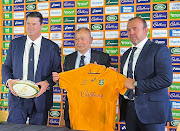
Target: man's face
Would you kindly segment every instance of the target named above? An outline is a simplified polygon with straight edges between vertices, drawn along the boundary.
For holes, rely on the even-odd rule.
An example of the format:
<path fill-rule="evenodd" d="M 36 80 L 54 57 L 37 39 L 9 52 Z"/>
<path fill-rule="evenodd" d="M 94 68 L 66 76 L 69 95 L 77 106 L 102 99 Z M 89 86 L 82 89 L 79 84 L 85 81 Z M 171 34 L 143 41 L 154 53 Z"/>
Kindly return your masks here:
<path fill-rule="evenodd" d="M 85 54 L 89 49 L 93 40 L 93 38 L 91 37 L 89 32 L 84 29 L 81 29 L 81 30 L 75 33 L 75 45 L 77 49 L 81 54 Z"/>
<path fill-rule="evenodd" d="M 147 37 L 148 29 L 146 28 L 144 28 L 143 23 L 140 19 L 135 19 L 133 20 L 128 22 L 127 27 L 127 29 L 128 37 L 133 44 L 136 45 L 138 44 Z"/>
<path fill-rule="evenodd" d="M 36 17 L 28 17 L 26 21 L 26 31 L 29 37 L 32 38 L 38 38 L 40 36 L 42 27 L 43 27 L 43 24 L 40 23 L 40 18 Z"/>

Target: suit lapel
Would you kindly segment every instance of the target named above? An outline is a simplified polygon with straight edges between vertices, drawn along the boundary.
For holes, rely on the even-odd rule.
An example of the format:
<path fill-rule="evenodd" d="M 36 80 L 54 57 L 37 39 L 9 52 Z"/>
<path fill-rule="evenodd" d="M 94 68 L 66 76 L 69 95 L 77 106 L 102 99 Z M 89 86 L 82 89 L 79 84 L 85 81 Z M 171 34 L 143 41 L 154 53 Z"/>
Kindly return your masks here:
<path fill-rule="evenodd" d="M 77 57 L 77 50 L 74 54 L 73 56 L 72 54 L 71 61 L 70 67 L 71 65 L 70 69 L 75 69 L 75 64 Z"/>
<path fill-rule="evenodd" d="M 94 63 L 96 61 L 98 64 L 99 62 L 99 57 L 98 53 L 96 53 L 92 48 L 91 51 L 91 58 L 90 63 Z"/>
<path fill-rule="evenodd" d="M 146 57 L 146 55 L 149 49 L 151 44 L 151 41 L 148 40 L 145 44 L 138 58 L 138 60 L 137 59 L 136 66 L 135 66 L 135 73 L 134 74 L 136 74 L 136 73 L 144 57 Z M 135 75 L 136 76 L 136 75 Z"/>
<path fill-rule="evenodd" d="M 124 65 L 131 50 L 131 48 L 129 48 L 126 53 L 123 54 L 123 58 L 121 57 L 122 58 L 121 61 L 121 66 L 120 64 L 121 68 L 120 67 L 121 71 L 119 72 L 123 73 L 123 71 Z"/>

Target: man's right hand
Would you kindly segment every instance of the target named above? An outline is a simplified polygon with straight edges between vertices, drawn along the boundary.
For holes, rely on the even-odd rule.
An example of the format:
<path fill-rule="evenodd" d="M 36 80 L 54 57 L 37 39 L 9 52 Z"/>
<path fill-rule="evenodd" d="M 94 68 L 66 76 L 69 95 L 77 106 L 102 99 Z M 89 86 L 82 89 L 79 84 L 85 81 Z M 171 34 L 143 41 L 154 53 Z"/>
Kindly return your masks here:
<path fill-rule="evenodd" d="M 11 92 L 14 96 L 18 96 L 14 90 L 13 91 L 13 86 L 15 82 L 19 81 L 21 79 L 11 79 L 9 80 L 8 81 L 7 86 L 8 86 Z"/>
<path fill-rule="evenodd" d="M 59 76 L 57 72 L 52 72 L 53 80 L 55 83 L 58 83 L 59 79 Z"/>

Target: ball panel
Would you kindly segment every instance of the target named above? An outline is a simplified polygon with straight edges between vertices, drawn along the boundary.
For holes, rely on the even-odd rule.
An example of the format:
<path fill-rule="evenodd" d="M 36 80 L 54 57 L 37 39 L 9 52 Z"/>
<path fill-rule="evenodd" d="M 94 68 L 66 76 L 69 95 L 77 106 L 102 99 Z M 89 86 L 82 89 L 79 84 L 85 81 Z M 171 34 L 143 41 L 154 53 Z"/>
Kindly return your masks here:
<path fill-rule="evenodd" d="M 35 97 L 38 93 L 39 92 L 39 88 L 34 82 L 26 80 L 19 80 L 21 81 L 17 81 L 13 86 L 14 91 L 16 92 L 19 97 L 26 98 L 31 98 Z"/>

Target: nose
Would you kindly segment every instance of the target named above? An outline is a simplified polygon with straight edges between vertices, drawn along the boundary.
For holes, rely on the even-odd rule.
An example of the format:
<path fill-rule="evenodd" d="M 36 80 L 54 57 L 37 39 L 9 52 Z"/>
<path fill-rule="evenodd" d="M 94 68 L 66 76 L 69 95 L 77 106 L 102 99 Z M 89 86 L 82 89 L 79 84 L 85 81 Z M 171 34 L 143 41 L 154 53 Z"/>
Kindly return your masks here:
<path fill-rule="evenodd" d="M 134 34 L 134 30 L 132 28 L 129 32 L 130 34 Z"/>

